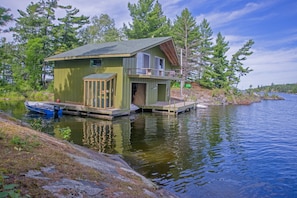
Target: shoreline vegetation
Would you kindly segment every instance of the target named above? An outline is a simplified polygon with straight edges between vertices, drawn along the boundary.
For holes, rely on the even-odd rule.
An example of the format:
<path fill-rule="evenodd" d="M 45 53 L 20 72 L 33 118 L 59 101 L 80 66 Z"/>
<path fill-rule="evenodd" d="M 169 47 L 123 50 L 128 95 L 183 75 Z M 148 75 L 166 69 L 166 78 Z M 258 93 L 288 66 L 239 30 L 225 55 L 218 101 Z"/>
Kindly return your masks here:
<path fill-rule="evenodd" d="M 252 88 L 242 91 L 238 90 L 234 91 L 223 89 L 208 89 L 202 87 L 196 83 L 191 83 L 187 89 L 186 85 L 181 91 L 180 87 L 174 86 L 171 89 L 171 98 L 174 100 L 191 101 L 195 101 L 198 103 L 206 105 L 227 105 L 231 104 L 246 105 L 251 104 L 255 102 L 259 102 L 262 100 L 283 100 L 283 98 L 277 95 L 278 92 L 291 93 L 297 93 L 297 84 L 279 85 L 275 85 L 252 89 Z M 54 101 L 54 95 L 51 90 L 45 90 L 43 91 L 32 91 L 24 93 L 13 92 L 9 92 L 0 94 L 0 101 L 17 100 L 24 100 L 47 101 Z M 294 89 L 296 86 L 296 90 L 288 90 L 283 87 L 290 87 L 294 86 Z M 279 89 L 274 89 L 273 87 L 277 87 Z"/>
<path fill-rule="evenodd" d="M 48 135 L 32 129 L 29 125 L 13 118 L 0 111 L 0 154 L 1 158 L 0 165 L 0 197 L 54 197 L 65 196 L 94 197 L 177 197 L 177 196 L 159 187 L 152 182 L 133 170 L 120 156 L 100 153 L 91 150 Z M 172 99 L 177 100 L 188 100 L 195 101 L 199 104 L 208 105 L 221 105 L 236 104 L 245 105 L 264 100 L 275 100 L 284 99 L 274 94 L 270 96 L 267 92 L 262 95 L 256 93 L 251 90 L 233 93 L 225 90 L 213 90 L 205 89 L 196 84 L 191 84 L 191 88 L 172 88 L 171 93 Z M 0 100 L 28 99 L 33 100 L 53 100 L 53 94 L 44 92 L 33 92 L 22 98 L 18 93 L 9 94 L 0 97 Z"/>

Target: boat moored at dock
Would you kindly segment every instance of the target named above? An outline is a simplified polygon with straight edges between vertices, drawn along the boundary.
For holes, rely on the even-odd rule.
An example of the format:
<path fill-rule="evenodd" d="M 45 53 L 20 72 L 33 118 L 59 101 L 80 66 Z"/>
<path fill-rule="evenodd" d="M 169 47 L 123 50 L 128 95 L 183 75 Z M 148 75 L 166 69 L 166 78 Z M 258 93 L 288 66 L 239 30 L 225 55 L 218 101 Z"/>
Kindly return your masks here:
<path fill-rule="evenodd" d="M 30 111 L 37 113 L 43 114 L 49 116 L 61 116 L 63 113 L 63 111 L 61 107 L 57 105 L 48 104 L 43 102 L 27 101 L 23 104 L 25 104 L 26 108 Z"/>

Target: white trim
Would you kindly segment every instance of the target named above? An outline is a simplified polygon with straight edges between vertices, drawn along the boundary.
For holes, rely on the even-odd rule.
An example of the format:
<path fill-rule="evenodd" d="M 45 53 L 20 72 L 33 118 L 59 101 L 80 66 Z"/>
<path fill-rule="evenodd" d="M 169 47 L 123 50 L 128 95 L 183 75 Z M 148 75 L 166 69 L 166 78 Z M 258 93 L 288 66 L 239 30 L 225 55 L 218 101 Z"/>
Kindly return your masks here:
<path fill-rule="evenodd" d="M 149 62 L 151 62 L 150 58 L 151 60 L 151 55 L 147 53 L 142 52 L 138 52 L 140 53 L 137 53 L 136 60 L 137 58 L 136 65 L 136 69 L 137 67 L 136 73 L 139 74 L 146 74 L 146 70 L 143 68 L 149 68 L 150 68 L 151 63 Z M 148 65 L 147 63 L 146 67 L 145 66 L 145 62 L 144 57 L 146 54 L 148 57 Z"/>
<path fill-rule="evenodd" d="M 165 66 L 165 59 L 161 57 L 155 56 L 154 65 L 155 63 L 155 75 L 160 76 L 164 76 Z M 160 64 L 160 63 L 162 59 L 162 64 Z"/>

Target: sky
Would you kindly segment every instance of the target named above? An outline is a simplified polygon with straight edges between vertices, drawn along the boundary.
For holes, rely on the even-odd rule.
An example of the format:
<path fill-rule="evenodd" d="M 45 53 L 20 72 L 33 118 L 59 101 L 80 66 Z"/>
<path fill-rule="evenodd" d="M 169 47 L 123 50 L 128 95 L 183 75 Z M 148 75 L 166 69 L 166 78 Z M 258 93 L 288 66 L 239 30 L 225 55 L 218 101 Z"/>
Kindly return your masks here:
<path fill-rule="evenodd" d="M 255 43 L 252 47 L 253 54 L 244 61 L 244 66 L 254 70 L 246 76 L 242 77 L 238 88 L 243 89 L 260 86 L 275 84 L 297 83 L 297 0 L 202 0 L 159 0 L 164 14 L 174 22 L 176 16 L 180 16 L 183 9 L 188 8 L 198 25 L 205 18 L 209 22 L 214 34 L 213 35 L 214 40 L 219 32 L 225 37 L 225 41 L 229 42 L 228 60 L 231 56 L 251 38 Z M 128 8 L 128 3 L 137 3 L 137 0 L 111 0 L 107 1 L 99 0 L 59 0 L 60 4 L 65 5 L 71 5 L 75 8 L 79 8 L 81 14 L 92 17 L 96 15 L 107 14 L 114 19 L 117 27 L 122 27 L 123 23 L 128 24 L 131 20 L 130 14 Z M 19 9 L 25 11 L 30 2 L 37 2 L 37 0 L 1 0 L 0 6 L 10 9 L 15 18 L 19 16 L 17 10 Z"/>

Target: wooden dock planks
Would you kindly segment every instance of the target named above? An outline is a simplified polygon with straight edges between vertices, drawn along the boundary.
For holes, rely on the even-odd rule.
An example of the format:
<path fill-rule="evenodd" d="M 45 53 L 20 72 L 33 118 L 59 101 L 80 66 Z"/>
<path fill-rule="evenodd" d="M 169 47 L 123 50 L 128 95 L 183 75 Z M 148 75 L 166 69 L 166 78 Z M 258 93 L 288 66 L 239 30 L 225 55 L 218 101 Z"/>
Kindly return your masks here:
<path fill-rule="evenodd" d="M 52 104 L 60 106 L 63 110 L 63 114 L 69 115 L 82 116 L 90 117 L 108 120 L 112 120 L 117 117 L 130 115 L 130 110 L 112 109 L 100 109 L 92 107 L 90 107 L 78 104 L 62 103 L 58 103 L 52 102 L 48 104 Z M 180 113 L 186 112 L 196 108 L 196 103 L 194 102 L 176 102 L 172 103 L 164 102 L 157 102 L 159 103 L 149 105 L 141 106 L 142 111 L 150 111 L 155 113 L 159 113 L 169 115 L 177 115 Z"/>
<path fill-rule="evenodd" d="M 165 114 L 176 115 L 183 112 L 189 111 L 196 108 L 196 103 L 194 102 L 183 102 L 171 103 L 171 104 L 164 102 L 160 102 L 151 105 L 143 106 L 142 109 L 147 110 L 152 110 L 152 112 Z"/>

